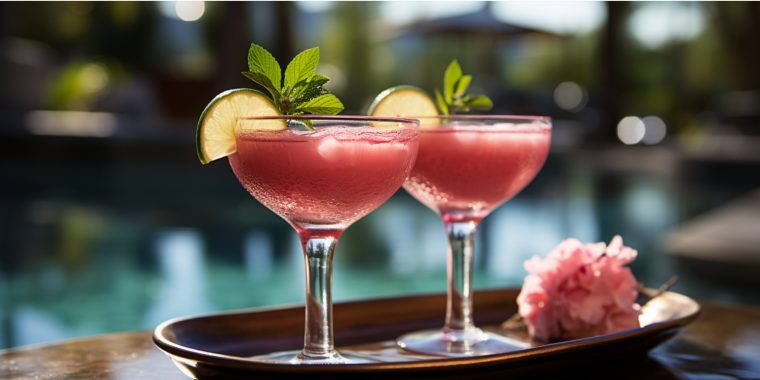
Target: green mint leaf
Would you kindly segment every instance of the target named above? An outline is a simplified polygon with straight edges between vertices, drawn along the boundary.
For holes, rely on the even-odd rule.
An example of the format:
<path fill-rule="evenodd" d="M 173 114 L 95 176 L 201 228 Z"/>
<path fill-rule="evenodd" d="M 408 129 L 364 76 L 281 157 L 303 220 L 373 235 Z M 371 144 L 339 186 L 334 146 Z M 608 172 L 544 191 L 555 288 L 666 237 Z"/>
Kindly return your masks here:
<path fill-rule="evenodd" d="M 456 89 L 453 95 L 454 97 L 458 97 L 463 95 L 469 87 L 470 83 L 471 83 L 472 77 L 471 75 L 463 75 L 459 80 L 456 85 Z"/>
<path fill-rule="evenodd" d="M 296 94 L 293 95 L 293 99 L 295 103 L 299 104 L 304 103 L 310 100 L 325 94 L 329 94 L 329 91 L 320 86 L 306 86 Z"/>
<path fill-rule="evenodd" d="M 252 43 L 248 52 L 248 67 L 250 72 L 259 73 L 267 77 L 270 81 L 273 87 L 279 91 L 282 88 L 281 83 L 281 77 L 282 77 L 280 65 L 272 55 L 264 48 L 256 44 Z"/>
<path fill-rule="evenodd" d="M 470 96 L 466 96 L 462 98 L 456 98 L 453 104 L 452 103 L 449 107 L 451 114 L 456 114 L 467 113 L 471 111 L 471 110 L 467 103 L 471 98 Z"/>
<path fill-rule="evenodd" d="M 329 92 L 322 87 L 325 83 L 329 81 L 329 78 L 322 76 L 315 76 L 310 79 L 298 82 L 297 84 L 290 89 L 287 95 L 296 100 L 296 102 L 302 102 L 317 96 Z"/>
<path fill-rule="evenodd" d="M 320 56 L 319 47 L 315 47 L 303 51 L 294 57 L 288 65 L 285 72 L 284 88 L 292 88 L 297 84 L 302 81 L 311 79 L 315 74 L 318 64 Z"/>
<path fill-rule="evenodd" d="M 468 108 L 475 109 L 489 110 L 489 109 L 493 108 L 493 103 L 490 98 L 484 95 L 478 95 L 471 98 L 467 100 L 465 103 Z"/>
<path fill-rule="evenodd" d="M 443 91 L 444 98 L 449 105 L 452 101 L 454 90 L 455 85 L 462 75 L 462 71 L 458 61 L 455 59 L 451 61 L 451 62 L 446 69 L 444 75 L 444 86 Z"/>
<path fill-rule="evenodd" d="M 327 83 L 330 79 L 327 77 L 319 75 L 316 75 L 310 79 L 308 83 L 313 86 L 322 86 Z"/>
<path fill-rule="evenodd" d="M 279 102 L 281 95 L 280 91 L 278 90 L 267 76 L 261 73 L 255 72 L 241 72 L 244 76 L 265 88 L 271 95 L 276 104 L 278 108 L 280 107 Z"/>
<path fill-rule="evenodd" d="M 485 110 L 493 108 L 493 102 L 486 95 L 470 95 L 466 93 L 472 81 L 472 75 L 464 75 L 458 61 L 454 58 L 444 72 L 444 86 L 443 95 L 436 89 L 436 102 L 443 114 L 453 114 L 470 112 L 475 109 L 480 110 Z"/>
<path fill-rule="evenodd" d="M 276 107 L 284 115 L 300 115 L 305 113 L 318 114 L 337 114 L 345 108 L 338 98 L 323 87 L 329 81 L 328 77 L 316 74 L 316 70 L 319 62 L 320 52 L 318 47 L 305 50 L 294 57 L 285 70 L 283 79 L 282 70 L 279 64 L 267 50 L 260 46 L 252 43 L 248 52 L 248 63 L 249 71 L 241 73 L 246 77 L 257 83 L 269 92 Z M 309 119 L 297 123 L 313 130 L 313 125 Z"/>
<path fill-rule="evenodd" d="M 447 115 L 449 114 L 449 108 L 443 97 L 441 93 L 437 88 L 435 91 L 436 102 L 438 106 L 438 107 L 442 114 Z"/>
<path fill-rule="evenodd" d="M 328 93 L 311 99 L 297 106 L 296 110 L 300 112 L 314 114 L 323 114 L 330 115 L 339 113 L 344 109 L 343 105 L 335 95 Z"/>
<path fill-rule="evenodd" d="M 316 74 L 309 80 L 312 82 L 323 81 L 322 84 L 323 84 L 330 80 L 327 76 L 322 75 L 318 74 Z"/>

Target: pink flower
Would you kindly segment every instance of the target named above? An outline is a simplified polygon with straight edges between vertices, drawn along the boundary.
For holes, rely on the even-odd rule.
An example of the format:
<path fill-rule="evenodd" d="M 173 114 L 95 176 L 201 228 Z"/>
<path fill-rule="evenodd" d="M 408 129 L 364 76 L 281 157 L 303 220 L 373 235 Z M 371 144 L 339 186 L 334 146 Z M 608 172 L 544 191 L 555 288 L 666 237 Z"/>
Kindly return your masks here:
<path fill-rule="evenodd" d="M 615 236 L 608 246 L 602 242 L 583 244 L 576 239 L 568 239 L 562 242 L 544 259 L 534 257 L 523 264 L 529 273 L 517 299 L 520 314 L 527 325 L 530 334 L 534 339 L 547 341 L 578 338 L 606 334 L 639 327 L 639 307 L 634 303 L 637 296 L 637 282 L 630 269 L 624 266 L 636 259 L 637 251 L 625 246 L 620 236 Z"/>

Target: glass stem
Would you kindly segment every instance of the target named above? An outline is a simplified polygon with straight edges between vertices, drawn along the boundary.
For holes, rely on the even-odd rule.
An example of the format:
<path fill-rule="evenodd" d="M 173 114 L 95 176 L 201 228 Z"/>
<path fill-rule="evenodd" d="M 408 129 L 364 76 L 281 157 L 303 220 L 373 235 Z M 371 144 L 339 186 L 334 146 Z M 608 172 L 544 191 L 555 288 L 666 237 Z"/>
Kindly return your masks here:
<path fill-rule="evenodd" d="M 465 221 L 461 222 L 445 222 L 449 242 L 447 262 L 447 278 L 448 282 L 447 299 L 447 307 L 444 332 L 451 333 L 467 333 L 475 328 L 472 317 L 473 313 L 472 306 L 472 279 L 474 248 L 474 239 L 478 223 L 474 221 Z"/>
<path fill-rule="evenodd" d="M 305 328 L 304 348 L 299 358 L 309 360 L 327 360 L 339 357 L 334 347 L 332 311 L 332 267 L 334 252 L 342 231 L 302 231 L 301 238 L 304 254 L 306 281 Z"/>

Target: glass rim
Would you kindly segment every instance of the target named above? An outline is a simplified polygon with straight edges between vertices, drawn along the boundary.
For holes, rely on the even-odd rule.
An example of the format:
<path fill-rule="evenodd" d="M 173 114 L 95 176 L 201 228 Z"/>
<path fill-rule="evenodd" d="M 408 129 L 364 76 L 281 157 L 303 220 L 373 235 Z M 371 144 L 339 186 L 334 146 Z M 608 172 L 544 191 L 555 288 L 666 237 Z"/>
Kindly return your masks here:
<path fill-rule="evenodd" d="M 451 115 L 439 115 L 417 116 L 406 116 L 411 118 L 423 120 L 436 119 L 450 119 L 473 120 L 508 120 L 531 121 L 542 121 L 551 122 L 552 120 L 550 116 L 529 115 L 520 115 L 498 114 L 493 115 L 487 114 L 455 114 Z"/>
<path fill-rule="evenodd" d="M 553 130 L 552 121 L 551 117 L 547 116 L 521 115 L 510 115 L 500 114 L 496 115 L 478 114 L 456 114 L 454 115 L 446 115 L 424 116 L 414 117 L 421 122 L 421 127 L 424 131 L 447 130 L 463 130 L 487 128 L 490 130 L 494 128 L 513 131 L 524 130 L 530 130 L 549 131 Z M 437 122 L 441 123 L 435 127 L 424 128 L 426 124 Z"/>
<path fill-rule="evenodd" d="M 272 116 L 245 116 L 240 118 L 240 120 L 306 120 L 341 121 L 370 122 L 406 123 L 419 126 L 420 121 L 416 118 L 400 117 L 382 117 L 358 115 L 276 115 Z"/>

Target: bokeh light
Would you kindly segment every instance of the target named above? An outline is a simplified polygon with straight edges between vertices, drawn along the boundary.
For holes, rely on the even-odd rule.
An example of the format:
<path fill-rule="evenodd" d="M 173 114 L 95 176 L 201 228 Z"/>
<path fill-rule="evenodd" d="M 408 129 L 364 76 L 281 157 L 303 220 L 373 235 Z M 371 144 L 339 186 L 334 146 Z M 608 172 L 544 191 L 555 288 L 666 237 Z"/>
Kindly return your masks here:
<path fill-rule="evenodd" d="M 205 12 L 205 3 L 202 1 L 177 1 L 175 4 L 175 11 L 178 18 L 184 21 L 189 22 L 197 21 L 202 17 Z"/>
<path fill-rule="evenodd" d="M 656 116 L 647 116 L 641 119 L 645 126 L 645 131 L 644 135 L 640 141 L 646 144 L 651 145 L 660 143 L 665 137 L 667 132 L 667 128 L 665 122 L 660 118 Z"/>
<path fill-rule="evenodd" d="M 639 118 L 635 116 L 626 116 L 620 120 L 617 126 L 617 135 L 620 141 L 627 145 L 633 145 L 641 142 L 645 134 L 646 128 L 644 122 Z"/>
<path fill-rule="evenodd" d="M 586 92 L 580 85 L 574 82 L 567 81 L 559 84 L 554 91 L 554 99 L 557 105 L 564 110 L 573 111 L 577 111 L 585 107 L 587 99 Z"/>
<path fill-rule="evenodd" d="M 642 5 L 633 12 L 628 26 L 631 34 L 635 39 L 648 48 L 656 48 L 664 45 L 674 40 L 687 40 L 695 37 L 704 30 L 705 18 L 701 7 L 695 7 L 688 4 L 680 4 L 664 2 L 655 2 Z"/>
<path fill-rule="evenodd" d="M 78 79 L 83 90 L 88 93 L 94 93 L 102 90 L 109 84 L 109 78 L 107 70 L 104 65 L 97 63 L 91 63 L 86 65 L 82 68 Z"/>
<path fill-rule="evenodd" d="M 603 2 L 558 1 L 537 2 L 520 1 L 520 2 L 493 2 L 494 15 L 502 21 L 519 25 L 562 34 L 569 33 L 580 33 L 587 32 L 603 24 L 606 19 L 605 6 Z"/>

